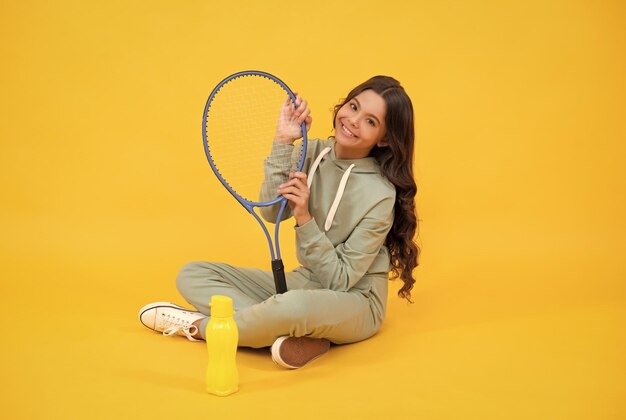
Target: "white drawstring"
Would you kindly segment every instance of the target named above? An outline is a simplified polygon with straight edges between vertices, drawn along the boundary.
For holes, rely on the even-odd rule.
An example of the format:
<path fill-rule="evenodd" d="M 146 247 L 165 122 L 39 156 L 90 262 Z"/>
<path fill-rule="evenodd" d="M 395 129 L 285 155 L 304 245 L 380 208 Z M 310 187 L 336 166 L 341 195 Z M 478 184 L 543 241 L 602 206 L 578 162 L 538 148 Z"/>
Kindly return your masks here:
<path fill-rule="evenodd" d="M 355 164 L 351 164 L 342 177 L 335 198 L 327 216 L 325 223 L 325 231 L 329 231 L 331 227 L 335 215 L 344 192 L 347 181 L 352 169 L 355 167 Z M 307 184 L 310 189 L 316 171 L 324 156 L 331 151 L 331 147 L 327 147 L 322 150 L 313 163 L 309 171 L 307 179 Z"/>
<path fill-rule="evenodd" d="M 311 167 L 308 174 L 307 183 L 307 184 L 310 189 L 313 179 L 313 177 L 321 161 L 325 155 L 331 151 L 331 147 L 326 147 L 326 148 L 322 150 L 315 160 Z"/>
<path fill-rule="evenodd" d="M 330 230 L 334 217 L 342 197 L 344 192 L 347 181 L 351 171 L 355 166 L 355 164 L 351 164 L 342 177 L 340 183 L 339 187 L 332 205 L 329 211 L 325 224 L 325 231 Z"/>

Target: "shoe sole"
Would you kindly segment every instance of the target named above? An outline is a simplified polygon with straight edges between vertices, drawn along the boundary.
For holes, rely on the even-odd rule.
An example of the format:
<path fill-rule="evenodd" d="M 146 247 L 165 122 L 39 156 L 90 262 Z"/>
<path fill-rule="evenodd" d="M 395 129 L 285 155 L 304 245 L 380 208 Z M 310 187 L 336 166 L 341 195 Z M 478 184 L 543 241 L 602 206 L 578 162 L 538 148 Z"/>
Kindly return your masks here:
<path fill-rule="evenodd" d="M 280 366 L 291 369 L 296 369 L 297 367 L 292 366 L 283 361 L 280 355 L 280 347 L 283 341 L 285 341 L 289 336 L 282 336 L 275 340 L 271 347 L 271 356 L 273 361 Z"/>

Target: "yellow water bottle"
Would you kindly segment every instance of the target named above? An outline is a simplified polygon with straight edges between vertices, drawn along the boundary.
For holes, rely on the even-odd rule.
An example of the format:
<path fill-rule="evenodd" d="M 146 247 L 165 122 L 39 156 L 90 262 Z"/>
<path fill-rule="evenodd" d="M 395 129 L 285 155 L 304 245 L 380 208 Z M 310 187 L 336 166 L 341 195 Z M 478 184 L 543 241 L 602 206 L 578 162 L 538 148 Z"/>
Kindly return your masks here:
<path fill-rule="evenodd" d="M 238 343 L 238 329 L 233 317 L 234 313 L 232 299 L 225 296 L 215 295 L 211 297 L 211 315 L 205 331 L 205 336 L 208 353 L 208 364 L 206 374 L 206 388 L 208 393 L 220 396 L 226 396 L 238 391 L 238 372 L 236 364 L 236 355 Z"/>

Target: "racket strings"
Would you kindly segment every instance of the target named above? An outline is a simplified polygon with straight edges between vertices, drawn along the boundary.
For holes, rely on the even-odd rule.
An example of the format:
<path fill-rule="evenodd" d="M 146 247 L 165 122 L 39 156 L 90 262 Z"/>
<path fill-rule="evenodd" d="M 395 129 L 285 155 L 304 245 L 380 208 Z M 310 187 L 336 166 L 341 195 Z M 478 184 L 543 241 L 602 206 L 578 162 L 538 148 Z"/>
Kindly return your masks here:
<path fill-rule="evenodd" d="M 287 179 L 289 171 L 297 169 L 297 157 L 294 163 L 292 148 L 277 148 L 269 158 L 281 109 L 288 95 L 280 85 L 269 79 L 259 76 L 250 75 L 231 80 L 220 89 L 211 102 L 206 122 L 206 136 L 209 152 L 214 163 L 223 180 L 238 194 L 249 201 L 269 201 L 277 196 L 278 185 Z M 264 177 L 264 164 L 279 167 L 281 174 L 268 177 Z M 263 200 L 258 196 L 263 191 Z"/>

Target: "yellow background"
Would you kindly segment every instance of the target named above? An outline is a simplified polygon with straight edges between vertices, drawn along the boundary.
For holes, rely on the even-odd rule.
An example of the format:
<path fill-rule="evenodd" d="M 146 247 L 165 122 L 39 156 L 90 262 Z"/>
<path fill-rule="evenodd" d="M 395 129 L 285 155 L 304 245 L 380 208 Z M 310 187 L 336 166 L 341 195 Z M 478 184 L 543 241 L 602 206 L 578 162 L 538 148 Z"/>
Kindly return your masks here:
<path fill-rule="evenodd" d="M 299 2 L 183 1 L 31 1 L 3 1 L 0 6 L 0 188 L 0 243 L 2 318 L 0 417 L 8 419 L 127 418 L 293 418 L 548 419 L 626 419 L 625 252 L 626 248 L 625 7 L 620 1 L 330 1 Z M 178 269 L 189 260 L 208 260 L 263 267 L 268 265 L 267 249 L 258 226 L 220 186 L 206 162 L 201 145 L 201 111 L 213 85 L 231 72 L 252 68 L 273 72 L 309 99 L 314 118 L 312 136 L 330 135 L 332 107 L 351 87 L 375 74 L 391 74 L 404 83 L 416 106 L 416 169 L 423 252 L 412 306 L 390 294 L 388 319 L 379 335 L 360 344 L 333 348 L 329 355 L 301 371 L 284 371 L 273 365 L 266 350 L 239 350 L 240 392 L 222 399 L 204 394 L 205 347 L 148 332 L 136 319 L 138 307 L 156 299 L 182 303 L 173 283 Z M 295 264 L 290 225 L 283 225 L 283 249 L 288 268 Z"/>

